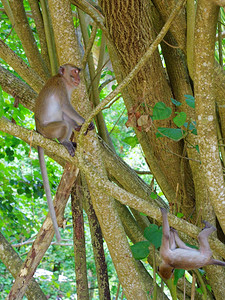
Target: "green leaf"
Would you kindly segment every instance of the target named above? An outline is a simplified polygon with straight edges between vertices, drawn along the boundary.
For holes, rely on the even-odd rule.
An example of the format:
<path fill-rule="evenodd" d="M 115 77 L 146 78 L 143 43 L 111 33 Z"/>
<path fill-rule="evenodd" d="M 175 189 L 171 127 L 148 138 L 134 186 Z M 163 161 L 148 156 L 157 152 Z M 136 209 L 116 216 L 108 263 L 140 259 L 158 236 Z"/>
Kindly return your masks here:
<path fill-rule="evenodd" d="M 171 128 L 159 127 L 158 130 L 159 132 L 156 133 L 156 137 L 161 137 L 165 136 L 175 141 L 178 141 L 185 137 L 184 132 L 182 129 L 178 128 Z"/>
<path fill-rule="evenodd" d="M 150 242 L 148 241 L 143 241 L 139 242 L 131 246 L 131 250 L 133 255 L 136 260 L 138 260 L 146 258 L 149 254 L 149 250 Z"/>
<path fill-rule="evenodd" d="M 197 144 L 195 147 L 198 153 L 200 153 L 199 146 Z"/>
<path fill-rule="evenodd" d="M 0 116 L 1 118 L 4 114 L 4 109 L 3 111 L 4 103 L 4 98 L 3 97 L 1 85 L 0 86 Z"/>
<path fill-rule="evenodd" d="M 186 122 L 182 125 L 186 128 L 189 128 L 187 129 L 191 131 L 191 133 L 193 133 L 195 135 L 197 135 L 196 122 L 193 122 L 191 123 Z"/>
<path fill-rule="evenodd" d="M 146 229 L 145 227 L 144 233 L 144 237 L 150 242 L 157 248 L 159 248 L 161 246 L 162 236 L 162 227 L 159 227 L 155 224 L 150 224 Z"/>
<path fill-rule="evenodd" d="M 211 286 L 207 284 L 206 286 L 209 291 L 211 292 L 212 291 L 212 287 Z"/>
<path fill-rule="evenodd" d="M 174 274 L 174 284 L 177 285 L 178 280 L 184 276 L 185 272 L 185 270 L 181 269 L 175 269 Z"/>
<path fill-rule="evenodd" d="M 186 99 L 185 100 L 188 106 L 192 107 L 190 108 L 195 108 L 195 98 L 191 95 L 184 95 Z"/>
<path fill-rule="evenodd" d="M 151 191 L 150 197 L 155 200 L 156 198 L 157 200 L 158 195 L 156 193 L 152 192 Z"/>
<path fill-rule="evenodd" d="M 140 215 L 145 216 L 147 216 L 147 214 L 140 212 Z"/>
<path fill-rule="evenodd" d="M 186 120 L 186 116 L 187 117 L 185 112 L 179 112 L 181 113 L 177 113 L 177 116 L 173 118 L 173 121 L 175 124 L 176 125 L 179 127 L 183 126 Z"/>
<path fill-rule="evenodd" d="M 156 103 L 153 109 L 153 120 L 163 120 L 169 118 L 172 112 L 172 109 L 171 108 L 166 106 L 165 103 L 161 102 L 157 102 L 159 103 Z"/>
<path fill-rule="evenodd" d="M 172 103 L 177 106 L 181 106 L 182 104 L 182 103 L 172 98 L 171 99 Z"/>
<path fill-rule="evenodd" d="M 203 295 L 203 291 L 202 291 L 201 287 L 200 287 L 196 289 L 199 294 Z"/>
<path fill-rule="evenodd" d="M 136 136 L 131 136 L 127 137 L 124 139 L 122 141 L 129 145 L 133 148 L 138 144 L 139 144 L 139 142 Z"/>
<path fill-rule="evenodd" d="M 185 215 L 182 213 L 177 213 L 177 217 L 180 218 L 181 218 Z"/>

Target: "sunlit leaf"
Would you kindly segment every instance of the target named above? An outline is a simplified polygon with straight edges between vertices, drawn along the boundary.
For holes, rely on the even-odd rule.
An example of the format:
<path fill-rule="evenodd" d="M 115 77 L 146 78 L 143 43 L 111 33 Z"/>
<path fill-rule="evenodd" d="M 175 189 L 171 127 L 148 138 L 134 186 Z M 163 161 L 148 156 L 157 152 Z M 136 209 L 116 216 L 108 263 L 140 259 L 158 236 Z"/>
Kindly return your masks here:
<path fill-rule="evenodd" d="M 124 142 L 129 145 L 133 148 L 138 144 L 139 144 L 139 142 L 136 136 L 131 136 L 124 138 L 123 141 Z"/>
<path fill-rule="evenodd" d="M 185 215 L 183 213 L 179 213 L 178 211 L 177 216 L 179 218 L 181 218 Z"/>
<path fill-rule="evenodd" d="M 157 200 L 158 195 L 155 193 L 153 191 L 150 195 L 151 198 L 155 200 L 156 198 Z"/>

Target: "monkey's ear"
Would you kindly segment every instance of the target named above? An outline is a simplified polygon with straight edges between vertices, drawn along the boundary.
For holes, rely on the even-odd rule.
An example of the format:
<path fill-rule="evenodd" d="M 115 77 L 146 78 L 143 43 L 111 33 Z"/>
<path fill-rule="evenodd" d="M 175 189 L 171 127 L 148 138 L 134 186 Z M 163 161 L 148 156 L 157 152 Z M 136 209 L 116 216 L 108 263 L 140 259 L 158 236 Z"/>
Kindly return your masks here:
<path fill-rule="evenodd" d="M 59 69 L 59 73 L 62 77 L 64 74 L 64 70 L 66 69 L 62 66 L 61 65 Z"/>

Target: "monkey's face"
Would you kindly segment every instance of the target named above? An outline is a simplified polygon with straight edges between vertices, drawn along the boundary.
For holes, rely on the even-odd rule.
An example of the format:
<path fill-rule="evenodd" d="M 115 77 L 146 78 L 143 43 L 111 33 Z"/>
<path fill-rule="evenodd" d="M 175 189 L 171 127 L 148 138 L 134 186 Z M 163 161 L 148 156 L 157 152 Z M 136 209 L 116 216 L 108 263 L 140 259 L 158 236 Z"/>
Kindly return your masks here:
<path fill-rule="evenodd" d="M 78 86 L 80 82 L 80 78 L 79 74 L 81 70 L 78 68 L 73 68 L 72 70 L 71 68 L 70 75 L 73 85 Z"/>
<path fill-rule="evenodd" d="M 171 278 L 174 272 L 174 268 L 173 268 L 167 264 L 163 263 L 158 267 L 158 271 L 160 275 L 163 279 L 167 280 Z"/>

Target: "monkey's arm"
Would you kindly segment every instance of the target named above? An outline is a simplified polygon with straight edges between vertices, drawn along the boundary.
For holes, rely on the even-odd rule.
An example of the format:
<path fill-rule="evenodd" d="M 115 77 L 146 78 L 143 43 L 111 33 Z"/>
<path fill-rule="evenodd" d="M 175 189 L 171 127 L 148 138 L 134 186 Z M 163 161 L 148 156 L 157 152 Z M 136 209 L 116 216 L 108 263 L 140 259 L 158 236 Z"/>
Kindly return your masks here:
<path fill-rule="evenodd" d="M 85 119 L 79 115 L 69 102 L 68 100 L 68 103 L 64 103 L 62 107 L 62 111 L 66 116 L 74 121 L 79 125 L 82 125 L 85 121 Z"/>
<path fill-rule="evenodd" d="M 163 222 L 163 231 L 162 244 L 160 249 L 160 253 L 161 252 L 167 251 L 166 252 L 170 249 L 169 240 L 170 242 L 170 229 L 167 216 L 167 212 L 165 208 L 160 208 L 161 210 Z"/>
<path fill-rule="evenodd" d="M 177 232 L 174 228 L 169 229 L 174 233 L 175 241 L 178 247 L 183 249 L 192 250 L 194 249 L 192 248 L 187 246 L 180 238 Z"/>

